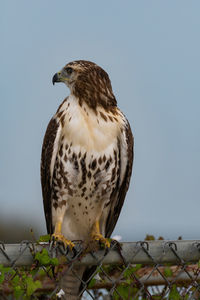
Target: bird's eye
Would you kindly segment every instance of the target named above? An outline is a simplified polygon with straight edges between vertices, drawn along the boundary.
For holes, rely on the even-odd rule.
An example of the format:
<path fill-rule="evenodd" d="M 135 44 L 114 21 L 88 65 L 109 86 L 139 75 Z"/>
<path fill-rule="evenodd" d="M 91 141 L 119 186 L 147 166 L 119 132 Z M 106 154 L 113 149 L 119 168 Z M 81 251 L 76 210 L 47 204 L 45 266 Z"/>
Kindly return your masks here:
<path fill-rule="evenodd" d="M 68 74 L 71 74 L 73 71 L 74 70 L 70 67 L 66 67 L 65 69 Z"/>

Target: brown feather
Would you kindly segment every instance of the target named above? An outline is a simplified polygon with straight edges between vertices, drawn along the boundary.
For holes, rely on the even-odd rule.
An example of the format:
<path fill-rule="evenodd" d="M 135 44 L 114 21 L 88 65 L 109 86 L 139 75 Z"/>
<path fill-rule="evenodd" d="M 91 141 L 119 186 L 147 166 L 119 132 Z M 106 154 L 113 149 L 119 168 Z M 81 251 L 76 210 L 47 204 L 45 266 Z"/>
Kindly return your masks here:
<path fill-rule="evenodd" d="M 74 67 L 78 75 L 75 82 L 73 89 L 73 93 L 79 100 L 81 107 L 83 102 L 87 103 L 88 106 L 96 111 L 97 106 L 101 106 L 107 110 L 111 110 L 118 104 L 112 90 L 111 82 L 107 73 L 100 67 L 94 63 L 89 61 L 79 60 L 80 61 L 75 61 L 68 64 L 67 63 L 67 67 L 72 66 Z"/>
<path fill-rule="evenodd" d="M 56 136 L 57 131 L 59 126 L 55 119 L 52 118 L 49 123 L 44 137 L 42 150 L 41 163 L 41 181 L 43 198 L 43 202 L 46 221 L 47 230 L 49 234 L 52 234 L 52 223 L 51 202 L 51 196 L 50 175 L 50 168 L 54 143 Z"/>
<path fill-rule="evenodd" d="M 112 198 L 111 203 L 113 203 L 115 207 L 111 207 L 110 212 L 107 219 L 106 228 L 106 237 L 110 237 L 114 229 L 120 214 L 125 198 L 129 185 L 132 172 L 133 156 L 134 155 L 133 151 L 134 141 L 131 129 L 128 120 L 127 122 L 127 126 L 125 130 L 126 139 L 127 145 L 127 151 L 128 157 L 125 175 L 123 180 L 120 186 L 118 185 L 117 184 L 116 188 L 111 197 Z M 119 147 L 120 149 L 120 144 Z"/>

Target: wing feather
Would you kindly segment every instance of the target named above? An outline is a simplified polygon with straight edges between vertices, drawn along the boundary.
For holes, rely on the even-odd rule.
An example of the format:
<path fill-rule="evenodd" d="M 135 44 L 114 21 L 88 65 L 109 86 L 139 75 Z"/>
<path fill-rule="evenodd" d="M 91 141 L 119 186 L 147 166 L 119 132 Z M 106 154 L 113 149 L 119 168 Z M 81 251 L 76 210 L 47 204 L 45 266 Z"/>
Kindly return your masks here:
<path fill-rule="evenodd" d="M 56 120 L 55 118 L 52 118 L 49 123 L 44 137 L 42 149 L 41 164 L 41 181 L 43 198 L 43 202 L 46 221 L 47 230 L 49 234 L 52 234 L 52 223 L 51 200 L 51 183 L 57 152 L 59 142 L 60 134 L 60 128 L 59 124 Z"/>
<path fill-rule="evenodd" d="M 125 137 L 125 144 L 126 150 L 125 148 L 126 153 L 125 153 L 127 157 L 125 165 L 122 166 L 123 159 L 124 153 L 124 149 L 122 152 L 122 145 L 121 141 L 119 144 L 120 162 L 120 170 L 124 169 L 125 170 L 120 172 L 122 178 L 118 178 L 118 183 L 115 190 L 112 195 L 112 199 L 111 201 L 112 205 L 107 219 L 105 234 L 106 232 L 106 237 L 110 237 L 114 229 L 120 214 L 125 198 L 129 185 L 132 171 L 133 157 L 133 151 L 134 141 L 131 129 L 128 120 L 124 131 Z"/>

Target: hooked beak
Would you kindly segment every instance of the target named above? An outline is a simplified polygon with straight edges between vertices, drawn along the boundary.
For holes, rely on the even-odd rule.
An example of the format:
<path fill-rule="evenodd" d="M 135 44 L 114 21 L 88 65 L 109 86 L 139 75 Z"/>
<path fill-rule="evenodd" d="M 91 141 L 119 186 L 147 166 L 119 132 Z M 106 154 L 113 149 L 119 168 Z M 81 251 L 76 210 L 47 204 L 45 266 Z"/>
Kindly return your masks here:
<path fill-rule="evenodd" d="M 60 72 L 56 73 L 53 77 L 52 80 L 53 86 L 55 83 L 56 82 L 60 82 L 61 80 L 60 76 Z"/>

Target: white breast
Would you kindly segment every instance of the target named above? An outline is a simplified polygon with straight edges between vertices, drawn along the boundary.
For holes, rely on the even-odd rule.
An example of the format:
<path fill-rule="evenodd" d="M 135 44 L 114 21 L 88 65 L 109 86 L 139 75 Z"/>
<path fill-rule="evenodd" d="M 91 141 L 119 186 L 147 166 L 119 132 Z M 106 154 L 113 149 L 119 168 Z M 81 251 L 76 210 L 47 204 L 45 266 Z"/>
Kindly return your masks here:
<path fill-rule="evenodd" d="M 66 102 L 64 103 L 60 109 L 64 111 L 65 113 L 64 123 L 65 125 L 62 130 L 62 135 L 64 135 L 64 138 L 72 143 L 74 147 L 84 147 L 86 151 L 94 151 L 101 152 L 106 150 L 116 140 L 120 133 L 121 121 L 120 123 L 121 118 L 117 117 L 111 122 L 110 119 L 105 120 L 101 115 L 101 113 L 105 114 L 102 109 L 97 110 L 97 114 L 91 109 L 86 105 L 80 106 L 77 100 L 74 96 L 70 95 Z"/>

